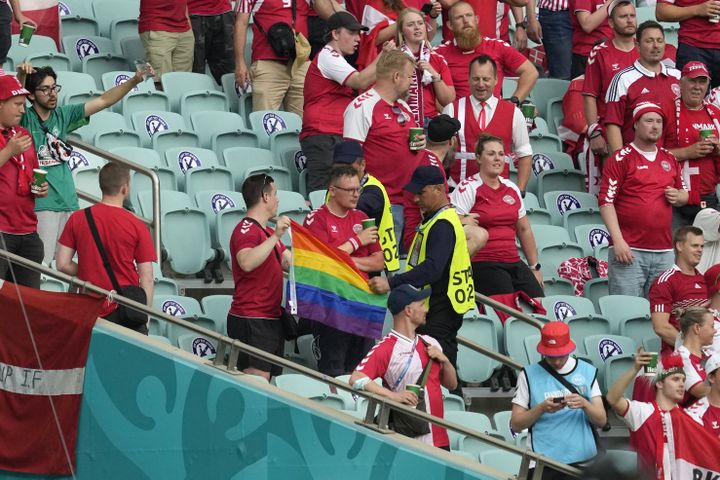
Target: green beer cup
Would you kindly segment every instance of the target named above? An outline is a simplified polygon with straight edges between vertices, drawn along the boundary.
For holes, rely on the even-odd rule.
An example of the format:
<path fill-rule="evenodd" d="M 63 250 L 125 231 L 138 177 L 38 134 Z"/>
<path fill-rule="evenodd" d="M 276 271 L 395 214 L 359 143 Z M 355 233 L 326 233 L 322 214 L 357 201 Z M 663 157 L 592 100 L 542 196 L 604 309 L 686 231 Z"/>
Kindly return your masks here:
<path fill-rule="evenodd" d="M 367 218 L 369 219 L 364 219 L 362 222 L 362 228 L 363 230 L 377 226 L 374 218 Z"/>
<path fill-rule="evenodd" d="M 536 106 L 532 103 L 524 103 L 520 106 L 522 114 L 525 118 L 527 127 L 530 128 L 533 124 L 536 112 Z"/>
<path fill-rule="evenodd" d="M 28 47 L 32 37 L 36 29 L 34 25 L 28 23 L 24 23 L 20 31 L 19 36 L 18 45 L 24 47 Z"/>
<path fill-rule="evenodd" d="M 652 354 L 652 359 L 651 359 L 649 364 L 645 366 L 644 367 L 645 375 L 648 376 L 655 376 L 657 373 L 657 369 L 658 353 L 656 352 L 646 352 Z"/>
<path fill-rule="evenodd" d="M 419 127 L 413 127 L 409 129 L 409 144 L 410 150 L 419 150 L 421 143 L 418 137 L 424 134 L 423 128 Z"/>
<path fill-rule="evenodd" d="M 39 192 L 42 185 L 45 183 L 47 175 L 47 171 L 40 169 L 34 169 L 33 172 L 34 180 L 31 186 L 31 191 L 35 193 Z"/>

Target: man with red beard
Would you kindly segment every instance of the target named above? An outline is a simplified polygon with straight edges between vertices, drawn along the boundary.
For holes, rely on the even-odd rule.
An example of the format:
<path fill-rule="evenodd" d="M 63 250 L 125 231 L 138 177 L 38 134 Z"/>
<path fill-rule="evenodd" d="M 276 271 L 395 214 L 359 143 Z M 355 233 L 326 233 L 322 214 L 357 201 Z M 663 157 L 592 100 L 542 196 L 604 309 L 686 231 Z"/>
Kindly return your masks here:
<path fill-rule="evenodd" d="M 470 94 L 470 89 L 468 79 L 468 67 L 472 59 L 480 55 L 486 55 L 493 59 L 497 65 L 498 73 L 498 82 L 494 94 L 500 97 L 503 78 L 505 74 L 518 77 L 517 86 L 510 99 L 517 105 L 529 95 L 538 77 L 537 71 L 531 62 L 505 42 L 492 38 L 481 36 L 478 30 L 478 18 L 471 5 L 463 1 L 458 1 L 448 11 L 448 23 L 454 35 L 454 40 L 445 43 L 436 48 L 436 52 L 442 55 L 448 63 L 456 92 L 456 99 Z M 503 92 L 507 95 L 512 92 Z"/>

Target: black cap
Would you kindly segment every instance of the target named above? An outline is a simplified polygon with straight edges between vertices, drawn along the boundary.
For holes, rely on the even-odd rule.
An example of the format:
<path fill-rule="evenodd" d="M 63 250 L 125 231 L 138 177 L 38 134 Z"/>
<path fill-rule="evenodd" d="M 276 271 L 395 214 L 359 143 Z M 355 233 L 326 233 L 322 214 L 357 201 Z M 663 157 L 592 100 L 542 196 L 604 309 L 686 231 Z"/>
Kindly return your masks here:
<path fill-rule="evenodd" d="M 362 146 L 357 141 L 351 140 L 347 140 L 339 143 L 335 146 L 334 153 L 334 163 L 341 164 L 352 164 L 364 157 Z"/>
<path fill-rule="evenodd" d="M 434 166 L 418 166 L 415 170 L 409 183 L 405 185 L 404 189 L 412 193 L 419 193 L 425 186 L 432 185 L 444 185 L 445 180 L 440 170 Z"/>
<path fill-rule="evenodd" d="M 328 32 L 342 27 L 352 31 L 368 31 L 369 28 L 360 24 L 354 15 L 346 11 L 339 11 L 328 17 L 327 24 Z"/>
<path fill-rule="evenodd" d="M 430 141 L 438 143 L 447 141 L 457 134 L 457 132 L 461 129 L 461 125 L 460 121 L 446 114 L 440 114 L 431 120 L 428 125 L 428 138 Z"/>
<path fill-rule="evenodd" d="M 388 308 L 392 315 L 395 315 L 402 311 L 407 305 L 424 299 L 430 296 L 431 292 L 430 286 L 421 290 L 420 290 L 408 284 L 404 284 L 397 287 L 390 292 L 387 302 Z"/>

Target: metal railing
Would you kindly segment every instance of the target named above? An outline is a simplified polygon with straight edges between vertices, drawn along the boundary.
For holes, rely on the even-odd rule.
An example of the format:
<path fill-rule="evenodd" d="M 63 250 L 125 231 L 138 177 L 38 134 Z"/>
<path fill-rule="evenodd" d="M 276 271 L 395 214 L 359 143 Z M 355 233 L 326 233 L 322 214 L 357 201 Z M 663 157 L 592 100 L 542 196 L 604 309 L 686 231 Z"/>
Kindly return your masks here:
<path fill-rule="evenodd" d="M 146 224 L 152 227 L 152 234 L 155 251 L 157 258 L 161 258 L 160 194 L 160 188 L 159 179 L 156 173 L 151 169 L 85 142 L 71 138 L 66 141 L 73 146 L 80 148 L 104 159 L 121 164 L 136 172 L 150 177 L 152 188 L 152 201 L 153 215 L 152 219 L 148 219 L 135 213 L 137 217 Z M 78 196 L 83 199 L 92 203 L 99 203 L 100 199 L 81 190 L 77 190 Z"/>
<path fill-rule="evenodd" d="M 75 286 L 83 293 L 89 292 L 104 296 L 112 295 L 117 303 L 165 321 L 185 328 L 217 342 L 216 358 L 210 364 L 221 370 L 234 375 L 241 374 L 237 369 L 237 359 L 241 352 L 282 367 L 290 369 L 316 380 L 366 399 L 367 409 L 363 419 L 355 423 L 384 434 L 395 434 L 388 427 L 388 421 L 391 410 L 402 412 L 407 415 L 425 420 L 431 423 L 521 456 L 521 465 L 517 479 L 527 479 L 531 461 L 536 463 L 532 480 L 540 480 L 546 467 L 580 478 L 582 472 L 576 468 L 496 438 L 486 433 L 477 431 L 415 409 L 381 396 L 364 391 L 355 390 L 349 384 L 323 374 L 287 359 L 277 356 L 187 321 L 153 309 L 145 305 L 96 286 L 91 283 L 57 271 L 4 250 L 0 248 L 0 256 L 11 262 L 39 272 Z M 482 353 L 491 355 L 496 359 L 513 367 L 521 365 L 511 359 L 463 338 L 462 343 L 468 347 Z M 523 313 L 507 307 L 509 313 L 518 318 L 522 318 Z M 480 295 L 480 302 L 485 300 Z"/>

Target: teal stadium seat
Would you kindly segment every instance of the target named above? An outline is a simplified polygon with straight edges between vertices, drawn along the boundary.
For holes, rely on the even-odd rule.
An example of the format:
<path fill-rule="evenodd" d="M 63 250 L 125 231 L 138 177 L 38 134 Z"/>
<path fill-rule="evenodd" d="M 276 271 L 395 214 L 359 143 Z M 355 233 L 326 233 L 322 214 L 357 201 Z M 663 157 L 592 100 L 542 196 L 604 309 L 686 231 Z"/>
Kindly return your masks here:
<path fill-rule="evenodd" d="M 88 124 L 76 130 L 75 133 L 79 134 L 84 142 L 92 144 L 95 142 L 95 139 L 98 132 L 109 132 L 123 130 L 127 130 L 128 126 L 123 116 L 117 113 L 106 111 L 101 111 L 91 116 Z"/>
<path fill-rule="evenodd" d="M 195 274 L 203 270 L 208 262 L 214 259 L 216 254 L 212 247 L 210 235 L 210 229 L 207 218 L 203 212 L 194 208 L 185 208 L 183 209 L 169 210 L 163 213 L 162 218 L 163 229 L 161 231 L 161 240 L 167 251 L 169 263 L 173 271 L 181 274 L 190 275 Z"/>
<path fill-rule="evenodd" d="M 201 299 L 201 306 L 205 316 L 213 319 L 218 327 L 218 333 L 225 335 L 227 335 L 227 316 L 229 312 L 232 301 L 232 295 L 207 295 Z"/>
<path fill-rule="evenodd" d="M 157 262 L 153 262 L 153 282 L 154 284 L 153 295 L 179 295 L 179 289 L 177 284 L 174 280 L 164 277 L 161 268 Z"/>
<path fill-rule="evenodd" d="M 294 191 L 278 190 L 277 195 L 279 200 L 278 215 L 286 215 L 297 222 L 302 224 L 306 215 L 311 211 L 302 195 Z"/>
<path fill-rule="evenodd" d="M 169 190 L 173 191 L 177 190 L 177 180 L 173 171 L 162 163 L 159 155 L 154 150 L 136 147 L 122 147 L 110 149 L 112 153 L 152 170 L 158 175 L 161 190 Z M 138 193 L 146 191 L 151 192 L 152 186 L 150 178 L 144 174 L 133 172 L 131 175 L 131 192 L 130 199 L 134 206 L 139 209 L 140 207 L 137 197 Z M 148 218 L 152 217 L 150 212 Z"/>
<path fill-rule="evenodd" d="M 600 213 L 596 196 L 585 192 L 565 191 L 553 191 L 544 193 L 544 201 L 546 208 L 550 211 L 554 225 L 563 226 L 570 234 L 573 241 L 574 230 L 577 225 L 603 223 Z"/>
<path fill-rule="evenodd" d="M 92 5 L 94 15 L 98 22 L 99 34 L 105 37 L 112 38 L 111 33 L 111 28 L 112 24 L 122 21 L 133 20 L 137 22 L 139 15 L 139 2 L 130 0 L 119 2 L 112 0 L 105 0 L 103 1 L 94 1 Z M 137 35 L 137 27 L 134 34 Z"/>
<path fill-rule="evenodd" d="M 54 40 L 49 37 L 41 35 L 33 35 L 32 40 L 26 47 L 21 47 L 19 44 L 19 35 L 16 34 L 11 36 L 11 45 L 9 50 L 7 56 L 12 59 L 15 67 L 21 63 L 25 62 L 27 57 L 35 55 L 45 55 L 51 53 L 58 54 L 58 49 Z M 10 72 L 14 72 L 14 68 L 6 71 Z"/>
<path fill-rule="evenodd" d="M 96 55 L 89 55 L 83 58 L 81 71 L 92 76 L 98 84 L 102 84 L 102 76 L 106 73 L 116 71 L 128 70 L 129 65 L 125 57 L 112 53 L 104 53 Z"/>
<path fill-rule="evenodd" d="M 543 358 L 537 350 L 537 346 L 540 340 L 541 335 L 537 334 L 524 337 L 523 343 L 529 364 L 538 363 Z"/>
<path fill-rule="evenodd" d="M 601 389 L 605 384 L 605 365 L 611 357 L 622 355 L 624 356 L 634 354 L 636 350 L 636 341 L 630 338 L 616 335 L 610 335 L 603 334 L 587 336 L 584 340 L 587 355 L 592 362 L 598 369 L 598 379 Z"/>
<path fill-rule="evenodd" d="M 617 380 L 625 374 L 629 370 L 633 368 L 635 363 L 634 352 L 631 353 L 613 356 L 607 359 L 604 368 L 604 384 L 600 385 L 602 391 L 607 392 Z M 631 400 L 633 393 L 634 382 L 631 382 L 625 390 L 625 397 Z"/>
<path fill-rule="evenodd" d="M 514 317 L 510 317 L 505 321 L 504 328 L 504 332 L 505 350 L 509 356 L 524 366 L 530 362 L 525 348 L 523 339 L 528 336 L 537 335 L 540 330 L 534 326 Z M 547 322 L 547 320 L 536 316 L 534 317 L 543 322 Z"/>
<path fill-rule="evenodd" d="M 180 112 L 181 98 L 189 93 L 198 92 L 213 91 L 219 93 L 217 85 L 212 77 L 203 73 L 183 72 L 167 72 L 162 75 L 161 80 L 163 91 L 167 94 L 170 99 L 172 111 Z"/>
<path fill-rule="evenodd" d="M 507 442 L 514 443 L 515 439 L 515 436 L 511 429 L 510 424 L 511 414 L 512 414 L 511 410 L 506 410 L 502 411 L 499 411 L 494 414 L 492 418 L 495 427 L 495 431 L 501 434 Z"/>
<path fill-rule="evenodd" d="M 583 296 L 591 300 L 596 310 L 597 311 L 601 311 L 599 303 L 599 299 L 609 294 L 608 281 L 608 277 L 604 277 L 600 278 L 595 278 L 590 280 L 585 283 Z"/>
<path fill-rule="evenodd" d="M 345 405 L 345 401 L 337 394 L 331 392 L 329 386 L 325 383 L 300 374 L 285 374 L 274 377 L 273 381 L 278 388 L 293 393 L 302 397 L 314 400 L 336 409 L 341 410 L 349 409 L 351 406 Z"/>
<path fill-rule="evenodd" d="M 217 346 L 215 340 L 193 332 L 177 336 L 177 346 L 184 351 L 191 353 L 204 359 L 211 360 L 216 356 Z"/>
<path fill-rule="evenodd" d="M 188 92 L 181 97 L 179 112 L 189 121 L 192 114 L 198 112 L 206 111 L 219 112 L 228 112 L 227 100 L 224 94 L 220 92 L 211 90 Z"/>
<path fill-rule="evenodd" d="M 549 120 L 548 112 L 550 112 L 549 101 L 550 100 L 556 97 L 562 97 L 566 92 L 569 86 L 570 82 L 567 80 L 551 78 L 542 78 L 542 77 L 537 80 L 530 93 L 530 98 L 532 99 L 539 111 L 540 116 L 547 120 Z"/>
<path fill-rule="evenodd" d="M 213 331 L 216 329 L 213 321 L 203 316 L 203 313 L 197 300 L 191 297 L 166 295 L 168 296 L 153 295 L 153 308 L 161 311 L 166 314 L 177 317 Z M 198 335 L 182 326 L 172 324 L 166 325 L 167 337 L 176 345 L 178 337 L 182 335 Z"/>
<path fill-rule="evenodd" d="M 534 153 L 532 159 L 532 169 L 533 173 L 536 177 L 536 192 L 541 202 L 541 205 L 549 209 L 544 203 L 544 196 L 546 192 L 557 191 L 564 191 L 585 192 L 585 175 L 579 170 L 575 168 L 571 158 L 566 154 L 558 151 L 556 152 L 544 152 Z"/>
<path fill-rule="evenodd" d="M 309 193 L 308 195 L 311 206 L 314 209 L 320 208 L 325 202 L 327 194 L 327 190 L 317 190 Z"/>
<path fill-rule="evenodd" d="M 568 296 L 548 296 L 541 299 L 543 306 L 547 311 L 550 318 L 556 320 L 565 321 L 571 317 L 578 316 L 588 316 L 597 315 L 591 301 L 582 297 Z"/>
<path fill-rule="evenodd" d="M 637 453 L 629 450 L 623 450 L 609 449 L 604 453 L 610 461 L 620 472 L 632 474 L 637 472 L 638 468 L 637 457 Z"/>
<path fill-rule="evenodd" d="M 465 403 L 464 399 L 460 396 L 450 393 L 447 387 L 441 386 L 441 390 L 443 401 L 444 411 L 465 411 Z"/>
<path fill-rule="evenodd" d="M 485 465 L 505 473 L 512 475 L 517 475 L 520 469 L 522 456 L 508 451 L 498 449 L 482 452 L 479 457 L 481 464 Z"/>
<path fill-rule="evenodd" d="M 25 63 L 30 63 L 36 66 L 51 67 L 55 72 L 62 71 L 68 71 L 72 70 L 72 65 L 70 60 L 65 54 L 54 52 L 49 52 L 45 53 L 36 53 L 28 55 L 25 59 Z"/>
<path fill-rule="evenodd" d="M 574 295 L 574 287 L 572 283 L 568 280 L 564 278 L 554 277 L 550 277 L 546 278 L 543 278 L 543 288 L 545 295 Z"/>
<path fill-rule="evenodd" d="M 84 0 L 62 0 L 59 4 L 59 9 L 61 24 L 63 35 L 91 35 L 96 36 L 99 32 L 98 24 L 93 11 L 91 4 Z"/>
<path fill-rule="evenodd" d="M 84 58 L 94 55 L 117 54 L 110 39 L 92 35 L 78 35 L 66 36 L 64 35 L 62 39 L 63 50 L 70 59 L 74 71 L 81 72 Z"/>
<path fill-rule="evenodd" d="M 490 432 L 494 432 L 490 419 L 486 415 L 482 413 L 462 411 L 445 412 L 444 420 L 458 424 L 466 428 L 474 430 L 480 433 Z M 458 450 L 460 440 L 464 435 L 452 430 L 447 430 L 450 442 L 450 448 L 454 450 Z"/>
<path fill-rule="evenodd" d="M 240 190 L 246 177 L 256 174 L 263 173 L 271 175 L 278 190 L 292 190 L 292 179 L 289 171 L 283 167 L 278 166 L 274 164 L 273 156 L 269 150 L 245 147 L 235 147 L 224 150 L 223 155 L 225 166 L 229 168 L 233 175 L 235 182 L 235 189 Z"/>
<path fill-rule="evenodd" d="M 628 336 L 638 340 L 650 335 L 654 334 L 650 317 L 650 304 L 648 300 L 644 298 L 625 295 L 608 295 L 599 299 L 599 304 L 601 312 L 612 321 L 613 329 L 613 333 Z"/>
<path fill-rule="evenodd" d="M 128 37 L 120 39 L 120 45 L 122 54 L 129 62 L 133 63 L 136 61 L 145 59 L 145 54 L 144 47 L 141 40 L 137 37 Z"/>
<path fill-rule="evenodd" d="M 296 114 L 290 112 L 278 111 L 256 111 L 249 114 L 249 121 L 251 129 L 257 133 L 261 148 L 270 148 L 270 137 L 274 135 L 278 136 L 288 134 L 292 136 L 298 134 L 302 127 L 302 119 Z"/>
<path fill-rule="evenodd" d="M 221 212 L 228 210 L 237 210 L 238 215 L 246 212 L 246 206 L 241 194 L 230 190 L 211 189 L 209 190 L 199 191 L 195 193 L 195 201 L 198 208 L 205 213 L 208 219 L 211 231 L 211 237 L 213 242 L 213 246 L 217 248 L 223 248 L 219 238 L 217 225 Z M 226 258 L 229 258 L 229 252 L 225 251 Z"/>
<path fill-rule="evenodd" d="M 531 225 L 550 225 L 552 221 L 552 217 L 548 211 L 540 206 L 538 198 L 534 193 L 527 191 L 523 201 L 525 208 L 527 218 Z"/>
<path fill-rule="evenodd" d="M 484 382 L 491 376 L 495 368 L 499 366 L 498 362 L 463 346 L 459 344 L 457 356 L 458 376 L 463 382 L 478 383 Z M 494 351 L 498 351 L 497 337 L 495 324 L 493 320 L 484 315 L 477 314 L 472 316 L 465 316 L 458 335 L 484 346 Z"/>
<path fill-rule="evenodd" d="M 466 452 L 478 459 L 479 459 L 479 455 L 485 452 L 498 449 L 495 445 L 469 436 L 462 436 L 458 442 L 458 451 Z M 505 440 L 503 436 L 499 433 L 494 431 L 488 431 L 487 434 L 499 440 Z"/>
<path fill-rule="evenodd" d="M 167 111 L 171 108 L 167 95 L 163 92 L 156 90 L 154 83 L 151 79 L 147 79 L 139 84 L 130 91 L 122 100 L 111 107 L 115 111 L 124 115 L 129 121 L 133 113 L 140 111 L 152 110 Z M 135 72 L 128 70 L 123 70 L 119 71 L 111 71 L 103 73 L 101 77 L 103 88 L 106 91 L 127 81 L 135 75 Z"/>
<path fill-rule="evenodd" d="M 562 103 L 563 97 L 553 97 L 548 100 L 547 106 L 548 110 L 545 115 L 550 133 L 555 135 L 559 135 L 559 128 L 564 117 L 562 109 Z"/>
<path fill-rule="evenodd" d="M 140 136 L 145 147 L 152 148 L 162 154 L 165 150 L 175 147 L 199 147 L 199 139 L 196 133 L 191 130 L 181 115 L 173 112 L 163 111 L 145 111 L 132 113 L 132 123 L 135 130 Z"/>
<path fill-rule="evenodd" d="M 184 147 L 182 148 L 172 148 L 165 151 L 165 159 L 167 166 L 173 170 L 178 181 L 178 187 L 192 197 L 194 197 L 195 192 L 216 188 L 222 190 L 232 190 L 234 186 L 232 173 L 224 167 L 220 166 L 215 153 L 211 150 L 199 148 Z"/>
<path fill-rule="evenodd" d="M 250 147 L 257 148 L 259 144 L 256 134 L 247 128 L 243 119 L 240 115 L 230 112 L 208 111 L 194 112 L 190 117 L 193 128 L 199 136 L 201 145 L 214 151 L 218 157 L 222 157 L 224 149 L 236 147 Z"/>
<path fill-rule="evenodd" d="M 532 229 L 536 241 L 539 258 L 539 260 L 543 267 L 543 275 L 549 277 L 558 277 L 557 268 L 561 263 L 569 258 L 584 256 L 583 249 L 575 243 L 570 241 L 569 233 L 563 227 L 543 225 L 533 225 Z"/>
<path fill-rule="evenodd" d="M 98 179 L 100 168 L 99 166 L 90 166 L 88 167 L 77 167 L 72 173 L 73 179 L 76 189 L 94 196 L 98 199 L 102 198 L 102 194 L 99 186 Z M 86 201 L 79 198 L 80 208 L 84 208 L 91 205 Z"/>
<path fill-rule="evenodd" d="M 67 292 L 68 285 L 61 281 L 51 277 L 44 275 L 40 275 L 40 289 L 44 291 L 52 292 L 65 293 Z"/>
<path fill-rule="evenodd" d="M 596 247 L 603 245 L 608 245 L 610 236 L 606 226 L 601 223 L 596 224 L 587 224 L 579 225 L 574 228 L 575 241 L 583 248 L 585 255 L 593 255 Z"/>

